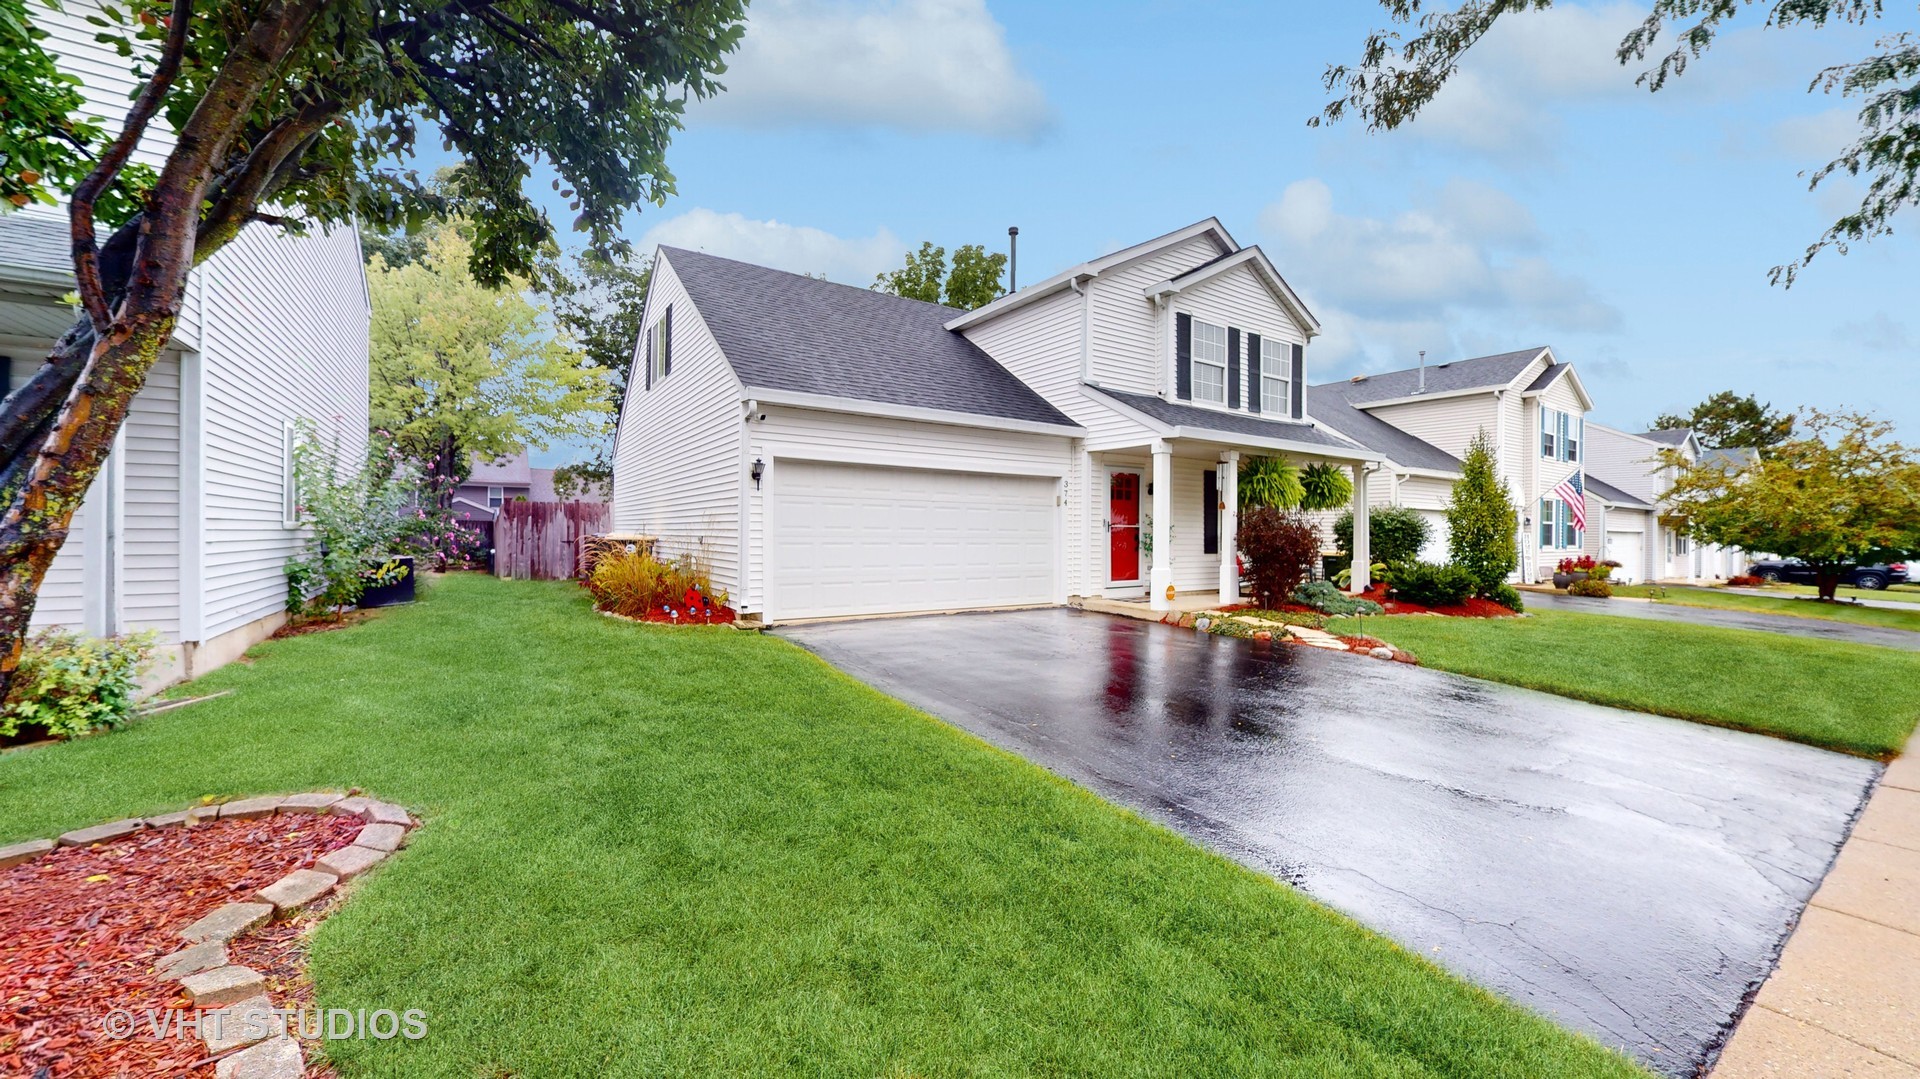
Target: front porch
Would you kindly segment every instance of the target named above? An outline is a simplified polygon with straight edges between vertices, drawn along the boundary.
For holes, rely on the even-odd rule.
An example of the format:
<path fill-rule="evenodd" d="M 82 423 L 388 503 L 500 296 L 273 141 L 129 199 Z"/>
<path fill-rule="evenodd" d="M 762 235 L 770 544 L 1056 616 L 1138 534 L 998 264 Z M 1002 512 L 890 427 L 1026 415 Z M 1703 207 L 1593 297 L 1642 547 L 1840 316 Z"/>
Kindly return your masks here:
<path fill-rule="evenodd" d="M 1087 454 L 1086 556 L 1077 599 L 1083 608 L 1157 618 L 1241 602 L 1240 575 L 1233 540 L 1239 525 L 1238 473 L 1243 458 L 1280 455 L 1300 466 L 1328 464 L 1347 470 L 1353 485 L 1355 589 L 1365 589 L 1370 555 L 1368 532 L 1369 479 L 1376 462 L 1363 451 L 1344 447 L 1264 444 L 1262 438 L 1239 442 L 1192 437 L 1171 437 L 1138 446 L 1104 449 Z"/>

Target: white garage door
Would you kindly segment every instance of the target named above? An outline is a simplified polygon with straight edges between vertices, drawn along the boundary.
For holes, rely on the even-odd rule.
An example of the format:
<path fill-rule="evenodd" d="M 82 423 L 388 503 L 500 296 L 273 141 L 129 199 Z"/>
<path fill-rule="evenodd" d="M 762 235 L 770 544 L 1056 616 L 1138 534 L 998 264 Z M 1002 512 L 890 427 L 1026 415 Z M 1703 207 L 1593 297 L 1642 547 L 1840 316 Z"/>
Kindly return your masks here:
<path fill-rule="evenodd" d="M 794 461 L 777 462 L 769 497 L 768 552 L 771 617 L 780 619 L 1047 603 L 1053 598 L 1057 479 Z"/>
<path fill-rule="evenodd" d="M 1644 565 L 1644 534 L 1640 532 L 1608 531 L 1606 541 L 1606 558 L 1621 562 L 1623 566 L 1615 573 L 1621 578 L 1629 582 L 1644 582 L 1647 578 Z"/>

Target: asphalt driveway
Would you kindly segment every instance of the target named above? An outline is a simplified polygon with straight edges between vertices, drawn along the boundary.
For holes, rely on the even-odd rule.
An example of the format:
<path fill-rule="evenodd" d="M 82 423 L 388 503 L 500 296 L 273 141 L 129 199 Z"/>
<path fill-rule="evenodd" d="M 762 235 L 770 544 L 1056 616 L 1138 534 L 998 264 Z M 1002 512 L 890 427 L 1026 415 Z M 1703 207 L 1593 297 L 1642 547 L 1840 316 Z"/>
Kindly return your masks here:
<path fill-rule="evenodd" d="M 1687 1076 L 1714 1051 L 1747 991 L 1768 973 L 1786 934 L 1830 863 L 1880 766 L 1870 762 L 1764 737 L 1632 713 L 1400 664 L 1225 638 L 1109 616 L 1060 609 L 815 624 L 780 631 L 855 676 L 1303 890 L 1467 977 L 1631 1053 L 1664 1073 Z"/>
<path fill-rule="evenodd" d="M 1698 624 L 1759 631 L 1920 651 L 1920 632 L 1886 627 L 1854 624 L 1814 618 L 1631 600 L 1576 597 L 1528 591 L 1523 596 L 1529 610 L 1553 610 Z"/>

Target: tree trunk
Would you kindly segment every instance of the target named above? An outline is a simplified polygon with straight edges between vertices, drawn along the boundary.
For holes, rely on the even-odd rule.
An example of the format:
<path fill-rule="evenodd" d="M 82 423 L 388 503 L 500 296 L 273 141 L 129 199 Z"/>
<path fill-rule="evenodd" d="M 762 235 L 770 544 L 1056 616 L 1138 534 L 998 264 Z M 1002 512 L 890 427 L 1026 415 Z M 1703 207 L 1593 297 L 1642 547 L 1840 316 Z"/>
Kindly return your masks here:
<path fill-rule="evenodd" d="M 1841 579 L 1841 570 L 1837 567 L 1823 565 L 1816 568 L 1815 575 L 1815 581 L 1819 599 L 1823 601 L 1836 601 L 1838 587 Z"/>

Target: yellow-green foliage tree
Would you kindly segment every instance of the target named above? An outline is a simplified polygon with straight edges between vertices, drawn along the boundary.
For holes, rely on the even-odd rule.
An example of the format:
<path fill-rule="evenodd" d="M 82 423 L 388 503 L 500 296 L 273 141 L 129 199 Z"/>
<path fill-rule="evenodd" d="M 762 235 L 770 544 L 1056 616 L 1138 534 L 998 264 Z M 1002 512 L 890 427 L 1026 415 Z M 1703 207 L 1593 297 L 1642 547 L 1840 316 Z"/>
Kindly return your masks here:
<path fill-rule="evenodd" d="M 443 503 L 466 474 L 472 456 L 495 457 L 516 453 L 522 445 L 539 451 L 557 440 L 602 435 L 612 412 L 612 387 L 607 370 L 586 364 L 577 346 L 542 321 L 542 308 L 528 298 L 522 281 L 510 279 L 505 288 L 490 288 L 476 281 L 468 269 L 473 247 L 457 224 L 431 233 L 423 260 L 392 268 L 377 254 L 369 265 L 368 280 L 373 303 L 370 414 L 373 428 L 389 433 L 402 454 L 420 465 Z"/>
<path fill-rule="evenodd" d="M 1662 463 L 1676 470 L 1668 497 L 1676 514 L 1686 515 L 1690 535 L 1707 542 L 1804 560 L 1815 568 L 1819 597 L 1831 601 L 1847 564 L 1920 549 L 1920 457 L 1892 438 L 1892 425 L 1862 413 L 1807 410 L 1800 415 L 1798 436 L 1776 445 L 1757 463 L 1734 463 L 1713 459 L 1690 465 L 1677 449 L 1662 450 Z"/>

